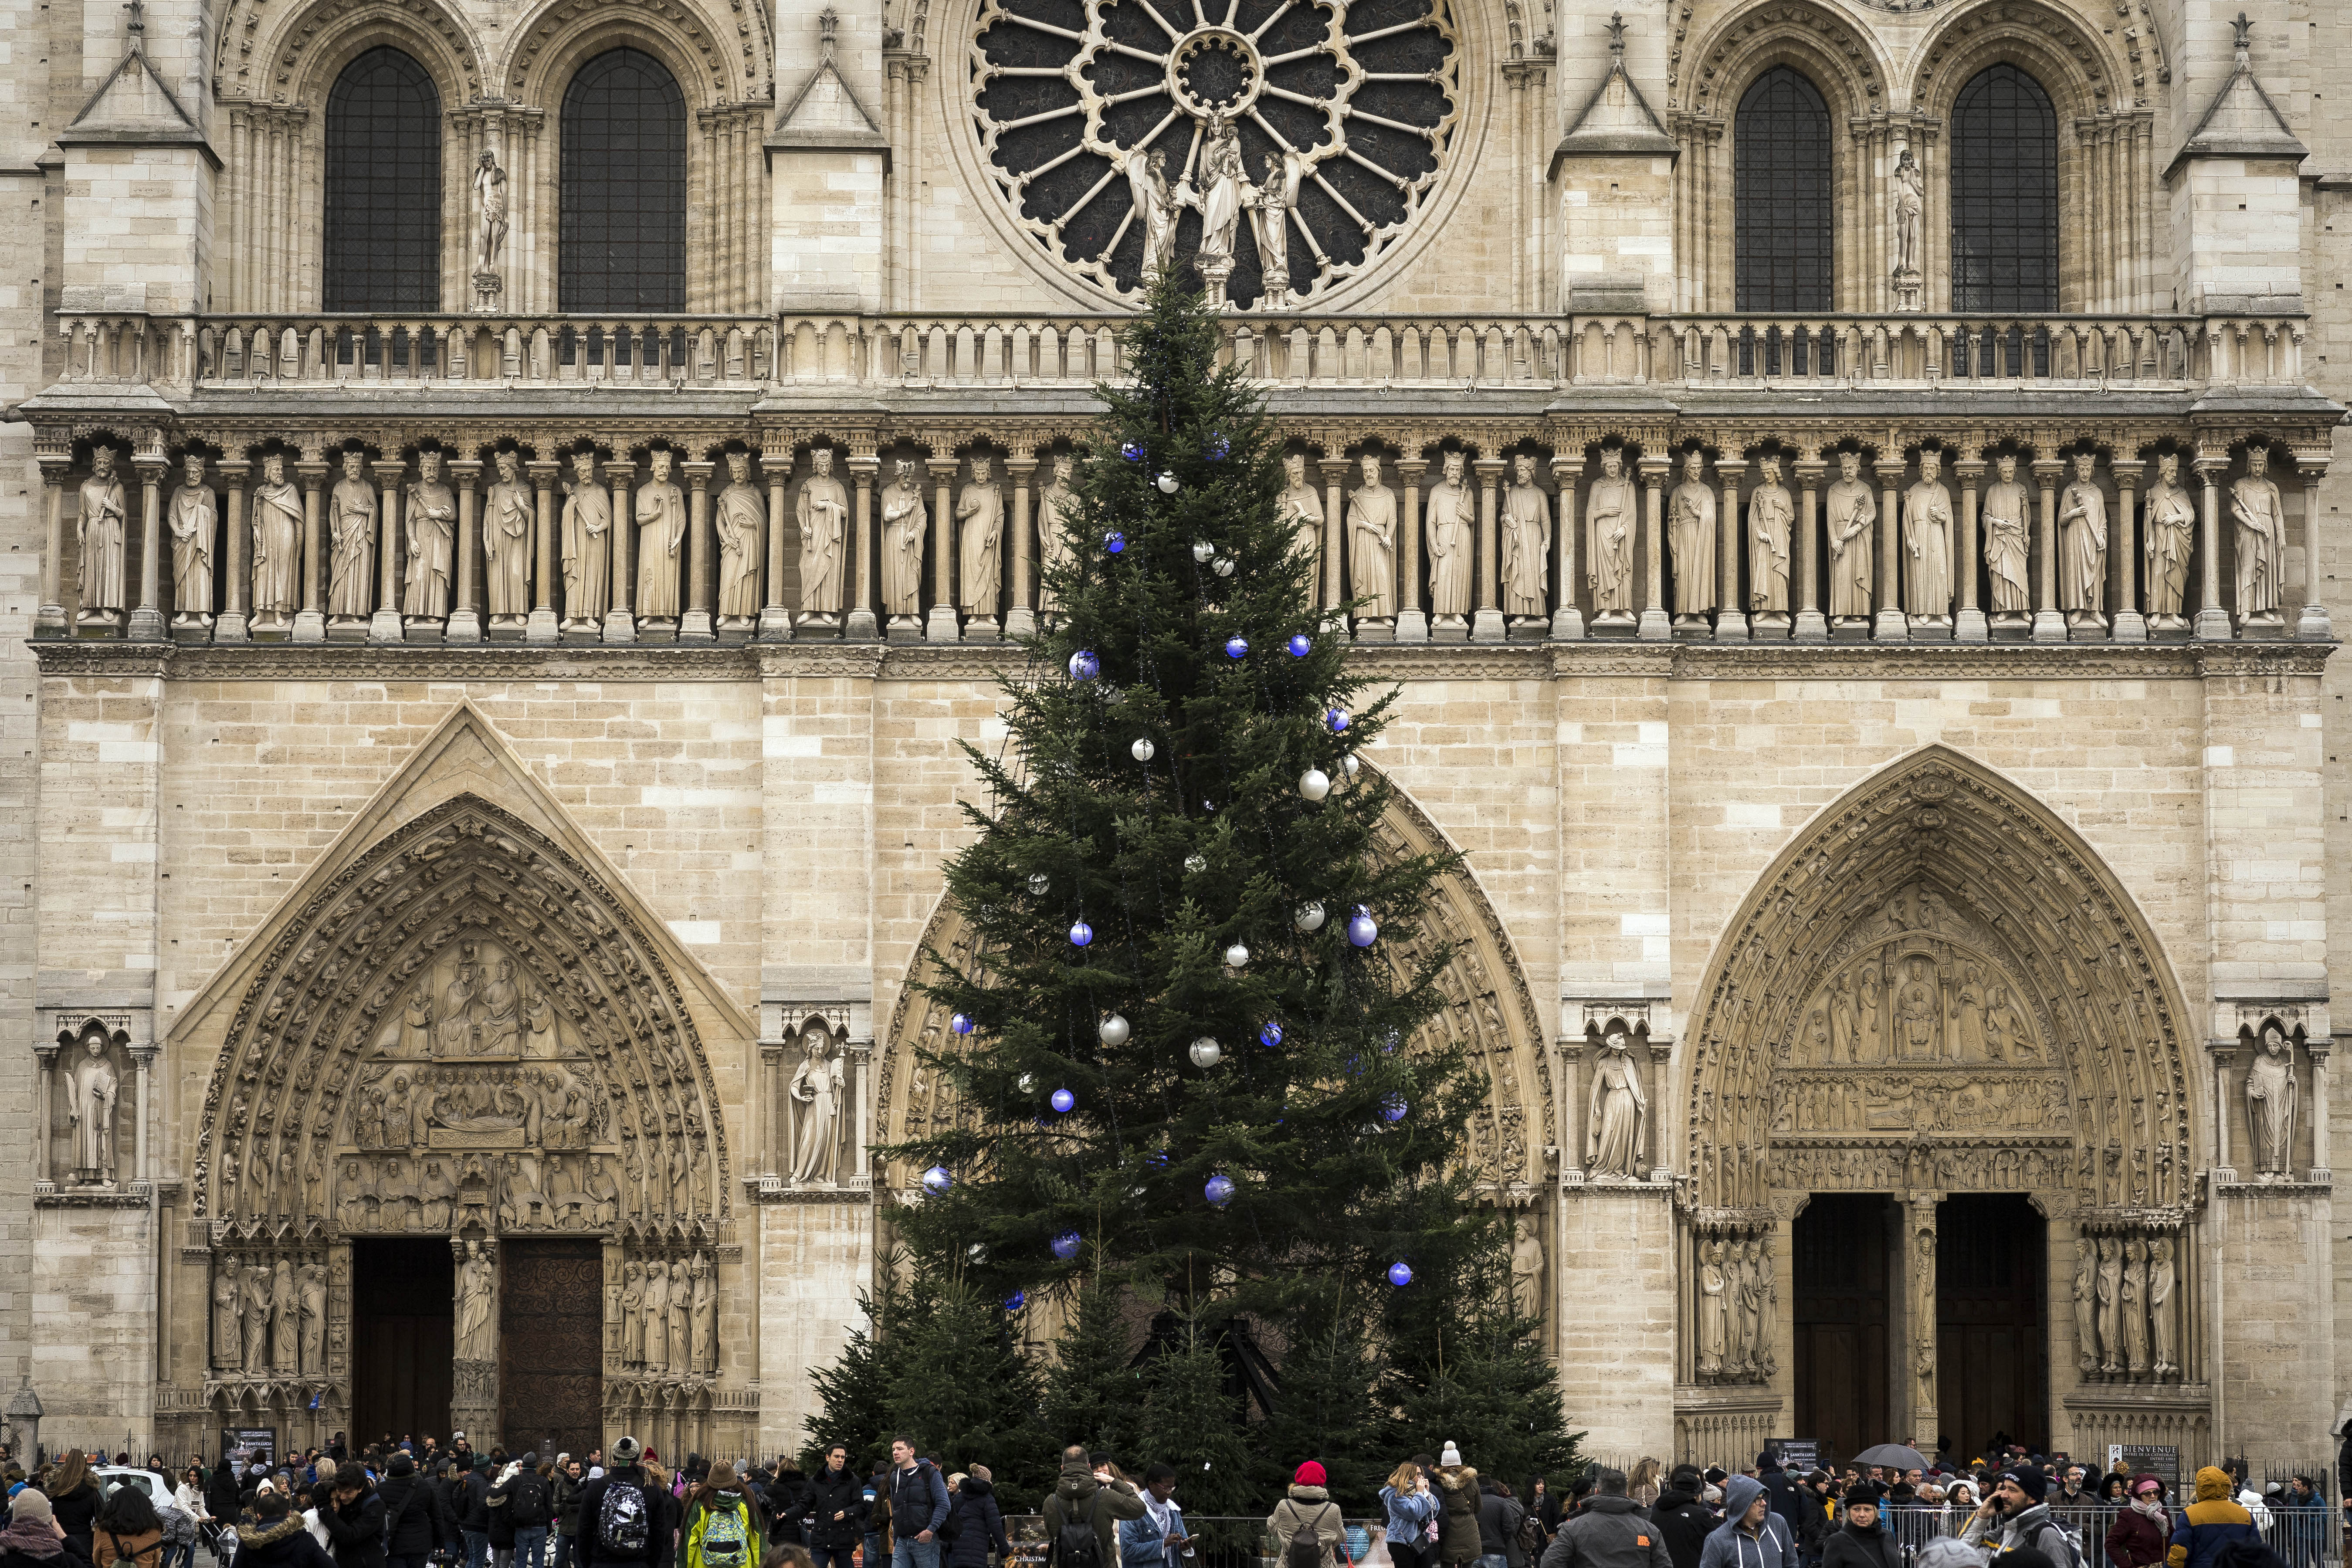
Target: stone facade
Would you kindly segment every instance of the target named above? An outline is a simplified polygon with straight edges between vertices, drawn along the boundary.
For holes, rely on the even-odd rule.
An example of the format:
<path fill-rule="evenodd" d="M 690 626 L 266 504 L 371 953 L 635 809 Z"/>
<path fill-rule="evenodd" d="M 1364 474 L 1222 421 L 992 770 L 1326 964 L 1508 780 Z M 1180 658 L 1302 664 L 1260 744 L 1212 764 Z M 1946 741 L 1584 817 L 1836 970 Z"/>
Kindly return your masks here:
<path fill-rule="evenodd" d="M 1705 0 L 1687 5 L 1349 0 L 1150 38 L 1092 3 L 1073 29 L 1026 0 L 593 5 L 87 3 L 0 65 L 14 272 L 1 279 L 0 489 L 0 1006 L 26 1048 L 1 1055 L 0 1356 L 46 1403 L 47 1436 L 185 1451 L 252 1426 L 304 1443 L 375 1415 L 373 1269 L 447 1269 L 451 1419 L 519 1440 L 628 1427 L 660 1449 L 767 1453 L 792 1444 L 913 1179 L 868 1150 L 957 1111 L 915 1056 L 945 1028 L 908 984 L 925 947 L 958 951 L 940 885 L 973 783 L 952 742 L 999 738 L 997 677 L 1025 668 L 1054 479 L 1146 272 L 1191 265 L 1228 300 L 1232 354 L 1262 379 L 1299 471 L 1286 501 L 1324 551 L 1326 599 L 1381 598 L 1350 626 L 1362 668 L 1399 686 L 1395 722 L 1366 756 L 1402 787 L 1385 846 L 1459 848 L 1428 932 L 1461 942 L 1444 1021 L 1489 1068 L 1470 1157 L 1483 1196 L 1519 1215 L 1519 1267 L 1594 1452 L 1724 1458 L 1830 1415 L 1818 1215 L 1870 1200 L 1869 1436 L 1975 1441 L 1952 1303 L 1969 1203 L 2027 1196 L 2040 1301 L 2021 1434 L 2313 1459 L 2352 1390 L 2351 1247 L 2332 1236 L 2331 989 L 2352 896 L 2336 772 L 2345 481 L 2331 467 L 2352 358 L 2341 274 L 2352 129 L 2318 87 L 2352 43 L 2303 0 L 2249 5 L 2243 29 L 2184 0 Z M 657 61 L 682 99 L 683 292 L 677 309 L 565 314 L 566 84 L 613 47 Z M 414 59 L 439 93 L 437 305 L 331 313 L 328 133 L 341 73 L 382 47 Z M 1958 309 L 1953 147 L 1969 84 L 1996 66 L 2032 77 L 2054 114 L 2054 305 Z M 1827 108 L 1825 307 L 1746 309 L 1740 264 L 1769 234 L 1739 208 L 1743 95 L 1784 66 Z M 514 1312 L 599 1336 L 561 1367 L 500 1353 Z M 476 169 L 502 172 L 505 228 L 485 235 Z M 1359 548 L 1383 505 L 1399 520 L 1391 561 Z M 1922 172 L 1914 228 L 1898 203 L 1903 153 Z"/>

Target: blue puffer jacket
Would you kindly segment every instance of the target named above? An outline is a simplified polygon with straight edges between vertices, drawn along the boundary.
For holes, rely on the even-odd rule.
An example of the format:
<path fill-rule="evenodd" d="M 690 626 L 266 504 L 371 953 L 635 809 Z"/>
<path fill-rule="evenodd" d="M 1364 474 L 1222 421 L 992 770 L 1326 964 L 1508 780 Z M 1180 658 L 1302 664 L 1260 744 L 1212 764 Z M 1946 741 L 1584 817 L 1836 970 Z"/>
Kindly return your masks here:
<path fill-rule="evenodd" d="M 1419 1544 L 1428 1525 L 1435 1517 L 1439 1507 L 1439 1500 L 1433 1491 L 1421 1490 L 1401 1493 L 1392 1487 L 1384 1486 L 1379 1494 L 1384 1510 L 1387 1541 Z"/>

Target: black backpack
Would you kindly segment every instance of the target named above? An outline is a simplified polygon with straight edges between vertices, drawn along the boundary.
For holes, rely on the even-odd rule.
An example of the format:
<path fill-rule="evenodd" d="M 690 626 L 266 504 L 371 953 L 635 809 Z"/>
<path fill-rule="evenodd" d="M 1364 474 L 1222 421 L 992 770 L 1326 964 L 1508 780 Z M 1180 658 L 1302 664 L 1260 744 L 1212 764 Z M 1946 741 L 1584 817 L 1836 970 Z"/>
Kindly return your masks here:
<path fill-rule="evenodd" d="M 1322 1515 L 1319 1511 L 1313 1521 L 1302 1520 L 1286 1546 L 1285 1555 L 1286 1568 L 1321 1568 L 1328 1559 L 1326 1550 L 1320 1541 L 1317 1527 Z M 1326 1503 L 1326 1510 L 1336 1509 L 1337 1505 Z"/>
<path fill-rule="evenodd" d="M 1104 1568 L 1101 1559 L 1100 1543 L 1091 1520 L 1087 1519 L 1066 1520 L 1052 1547 L 1052 1568 Z"/>

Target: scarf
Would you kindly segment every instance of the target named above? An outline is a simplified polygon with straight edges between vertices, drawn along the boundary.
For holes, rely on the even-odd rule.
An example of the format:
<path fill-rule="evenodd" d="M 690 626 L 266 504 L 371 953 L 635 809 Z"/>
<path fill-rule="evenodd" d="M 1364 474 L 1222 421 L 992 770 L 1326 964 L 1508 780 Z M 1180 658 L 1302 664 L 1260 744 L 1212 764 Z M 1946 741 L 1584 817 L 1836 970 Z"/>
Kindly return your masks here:
<path fill-rule="evenodd" d="M 32 1519 L 12 1520 L 5 1531 L 0 1531 L 0 1552 L 11 1552 L 43 1560 L 59 1558 L 63 1552 L 64 1543 L 46 1521 Z"/>
<path fill-rule="evenodd" d="M 2168 1511 L 2160 1497 L 2144 1501 L 2136 1498 L 2129 1505 L 2134 1510 L 2154 1521 L 2163 1522 L 2168 1520 Z"/>

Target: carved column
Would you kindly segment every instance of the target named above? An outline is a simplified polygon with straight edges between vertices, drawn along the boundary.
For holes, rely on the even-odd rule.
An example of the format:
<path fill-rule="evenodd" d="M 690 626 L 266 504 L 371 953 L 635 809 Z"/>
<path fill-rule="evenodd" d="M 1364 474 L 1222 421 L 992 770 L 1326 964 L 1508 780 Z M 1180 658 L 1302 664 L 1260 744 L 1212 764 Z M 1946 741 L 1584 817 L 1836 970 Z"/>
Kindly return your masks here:
<path fill-rule="evenodd" d="M 482 464 L 476 458 L 453 458 L 447 465 L 458 505 L 458 526 L 453 605 L 445 635 L 447 642 L 474 644 L 481 641 L 482 628 L 476 600 L 476 558 L 479 549 L 478 489 Z"/>
<path fill-rule="evenodd" d="M 131 1181 L 145 1184 L 154 1179 L 151 1162 L 150 1124 L 152 1119 L 152 1068 L 157 1054 L 157 1046 L 151 1043 L 129 1047 L 134 1068 L 134 1137 Z"/>
<path fill-rule="evenodd" d="M 1828 625 L 1819 602 L 1819 491 L 1826 468 L 1817 444 L 1801 447 L 1791 470 L 1800 487 L 1797 549 L 1794 553 L 1798 582 L 1797 610 L 1792 634 L 1793 642 L 1823 643 L 1829 639 Z"/>
<path fill-rule="evenodd" d="M 160 450 L 141 454 L 134 461 L 141 486 L 142 508 L 142 552 L 138 603 L 129 623 L 128 636 L 131 640 L 163 640 L 167 633 L 160 602 L 161 553 L 161 484 L 166 467 Z"/>
<path fill-rule="evenodd" d="M 1638 464 L 1645 493 L 1643 543 L 1646 558 L 1643 570 L 1643 599 L 1638 624 L 1637 640 L 1671 640 L 1672 627 L 1663 591 L 1663 517 L 1664 491 L 1671 463 L 1667 457 L 1644 454 Z"/>
<path fill-rule="evenodd" d="M 1555 454 L 1550 466 L 1558 493 L 1555 600 L 1550 636 L 1553 640 L 1584 640 L 1588 633 L 1579 605 L 1576 542 L 1579 522 L 1576 484 L 1584 461 L 1580 444 L 1571 455 L 1565 451 Z"/>
<path fill-rule="evenodd" d="M 2119 642 L 2146 642 L 2147 634 L 2146 619 L 2140 609 L 2137 566 L 2138 558 L 2136 497 L 2145 463 L 2134 458 L 2118 458 L 2110 464 L 2117 487 L 2117 502 L 2109 537 L 2110 559 L 2115 563 L 2116 606 L 2112 622 L 2111 639 Z"/>
<path fill-rule="evenodd" d="M 760 449 L 759 466 L 769 490 L 765 598 L 754 635 L 757 641 L 778 642 L 790 640 L 793 613 L 785 598 L 785 561 L 786 539 L 785 492 L 794 464 L 794 453 L 790 434 L 778 434 Z M 845 603 L 856 602 L 854 589 L 845 595 Z"/>
<path fill-rule="evenodd" d="M 1420 486 L 1426 466 L 1417 445 L 1410 444 L 1396 461 L 1402 492 L 1397 521 L 1396 559 L 1398 565 L 1398 593 L 1393 641 L 1425 644 L 1429 639 L 1429 625 L 1422 596 L 1421 539 L 1422 521 Z"/>
<path fill-rule="evenodd" d="M 1740 522 L 1740 482 L 1748 466 L 1745 458 L 1734 455 L 1717 458 L 1717 468 L 1721 487 L 1719 563 L 1720 588 L 1715 637 L 1717 641 L 1737 642 L 1749 640 L 1750 628 L 1740 595 L 1744 533 Z"/>
<path fill-rule="evenodd" d="M 53 1183 L 55 1178 L 52 1164 L 52 1108 L 55 1090 L 55 1069 L 59 1046 L 53 1040 L 36 1045 L 37 1066 L 36 1145 L 33 1176 L 37 1184 Z"/>
<path fill-rule="evenodd" d="M 371 622 L 368 637 L 373 641 L 401 641 L 404 636 L 400 608 L 401 486 L 406 466 L 404 459 L 388 458 L 371 466 L 380 493 L 377 577 L 378 605 Z"/>
<path fill-rule="evenodd" d="M 45 637 L 68 636 L 70 625 L 62 599 L 63 495 L 70 462 L 70 448 L 49 449 L 46 441 L 38 459 L 43 478 L 46 526 L 46 544 L 42 565 L 40 605 L 37 612 L 35 636 Z"/>
<path fill-rule="evenodd" d="M 1989 640 L 1989 625 L 1977 597 L 1980 555 L 1979 506 L 1979 491 L 1986 469 L 1980 447 L 1972 441 L 1961 447 L 1954 468 L 1960 485 L 1959 546 L 1955 561 L 1958 605 L 1955 617 L 1955 641 L 1982 643 Z"/>
<path fill-rule="evenodd" d="M 292 632 L 292 640 L 297 643 L 322 643 L 327 637 L 321 595 L 320 489 L 328 468 L 322 458 L 310 457 L 294 464 L 302 489 L 304 510 L 302 550 L 302 598 Z"/>
<path fill-rule="evenodd" d="M 1912 1433 L 1923 1433 L 1934 1426 L 1938 1412 L 1937 1308 L 1937 1194 L 1914 1194 L 1904 1202 L 1905 1227 L 1903 1268 L 1906 1289 L 1906 1342 L 1903 1357 L 1903 1385 L 1908 1393 Z"/>
<path fill-rule="evenodd" d="M 2228 454 L 2200 447 L 2192 464 L 2202 487 L 2201 523 L 2199 542 L 2200 572 L 2200 604 L 2194 618 L 2193 637 L 2197 640 L 2230 640 L 2231 634 L 2231 610 L 2222 604 L 2220 563 L 2220 481 L 2229 466 Z"/>
<path fill-rule="evenodd" d="M 1498 589 L 1497 488 L 1505 464 L 1501 457 L 1479 457 L 1475 465 L 1480 486 L 1479 533 L 1476 565 L 1477 580 L 1475 608 L 1470 639 L 1475 642 L 1502 643 L 1506 637 L 1505 622 L 1499 609 Z"/>
<path fill-rule="evenodd" d="M 2302 477 L 2305 500 L 2303 536 L 2304 544 L 2302 575 L 2305 604 L 2296 626 L 2296 637 L 2306 640 L 2333 640 L 2330 616 L 2315 587 L 2319 579 L 2317 552 L 2321 536 L 2321 486 L 2327 471 L 2330 447 L 2297 447 L 2294 453 L 2297 472 Z M 2314 1124 L 2325 1128 L 2324 1120 Z"/>
<path fill-rule="evenodd" d="M 635 468 L 625 444 L 614 442 L 615 458 L 604 466 L 611 494 L 614 521 L 611 550 L 613 578 L 611 596 L 604 628 L 604 640 L 609 644 L 633 644 L 637 640 L 633 612 L 635 531 L 629 491 Z"/>
<path fill-rule="evenodd" d="M 679 643 L 711 643 L 717 640 L 712 616 L 710 561 L 712 543 L 709 489 L 715 464 L 708 459 L 683 462 L 680 466 L 688 483 L 689 510 L 687 605 L 678 634 Z"/>
<path fill-rule="evenodd" d="M 871 434 L 854 437 L 848 465 L 853 482 L 856 575 L 853 590 L 845 601 L 853 606 L 847 617 L 845 635 L 850 640 L 873 641 L 881 637 L 878 590 L 873 565 L 872 498 L 879 460 Z"/>
<path fill-rule="evenodd" d="M 2032 465 L 2040 497 L 2036 538 L 2038 563 L 2035 574 L 2035 608 L 2030 640 L 2039 643 L 2064 642 L 2069 638 L 2065 621 L 2056 604 L 2056 489 L 2065 466 L 2054 457 L 2038 456 Z M 2046 437 L 2037 438 L 2036 451 L 2048 452 L 2051 443 Z"/>
<path fill-rule="evenodd" d="M 2306 1039 L 2305 1047 L 2312 1063 L 2312 1112 L 2310 1120 L 2313 1133 L 2314 1160 L 2306 1180 L 2315 1184 L 2331 1184 L 2332 1181 L 2327 1064 L 2332 1046 L 2332 1036 L 2321 1032 Z"/>
<path fill-rule="evenodd" d="M 1326 484 L 1325 523 L 1325 548 L 1321 552 L 1323 608 L 1333 613 L 1345 597 L 1342 552 L 1346 533 L 1342 486 L 1349 466 L 1344 457 L 1327 457 L 1317 460 Z M 1335 613 L 1325 616 L 1324 626 L 1327 631 L 1344 634 L 1345 628 L 1341 617 Z"/>
<path fill-rule="evenodd" d="M 1034 440 L 1024 437 L 1013 441 L 1005 465 L 1012 489 L 1011 523 L 1012 597 L 1003 623 L 1003 635 L 1010 639 L 1034 635 L 1035 619 L 1032 600 L 1032 485 L 1036 465 Z"/>
<path fill-rule="evenodd" d="M 562 467 L 553 459 L 537 459 L 529 464 L 529 471 L 536 494 L 532 609 L 526 626 L 525 641 L 536 644 L 552 644 L 558 640 L 561 627 L 552 599 L 557 573 L 554 541 L 556 511 L 554 487 Z"/>
<path fill-rule="evenodd" d="M 1874 465 L 1882 488 L 1878 520 L 1877 584 L 1874 640 L 1908 641 L 1908 625 L 1901 599 L 1901 540 L 1898 511 L 1901 482 L 1909 465 L 1898 447 L 1892 456 L 1882 456 Z"/>
<path fill-rule="evenodd" d="M 2233 1184 L 2239 1179 L 2233 1164 L 2231 1134 L 2233 1113 L 2233 1097 L 2228 1073 L 2236 1058 L 2235 1039 L 2223 1039 L 2208 1042 L 2213 1062 L 2211 1115 L 2212 1147 L 2215 1151 L 2215 1166 L 2210 1178 L 2217 1184 Z"/>
<path fill-rule="evenodd" d="M 215 639 L 224 643 L 244 643 L 249 640 L 248 617 L 250 596 L 250 538 L 246 519 L 246 488 L 251 466 L 246 459 L 224 457 L 217 465 L 225 490 L 223 523 L 227 575 L 222 612 L 215 629 Z"/>
<path fill-rule="evenodd" d="M 954 595 L 953 530 L 951 484 L 960 462 L 950 449 L 940 456 L 947 442 L 935 439 L 929 468 L 936 489 L 932 510 L 933 546 L 933 602 L 925 627 L 926 640 L 957 641 L 961 631 Z"/>

